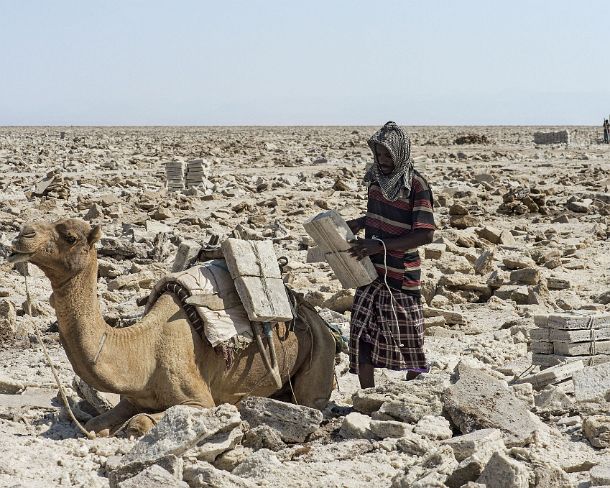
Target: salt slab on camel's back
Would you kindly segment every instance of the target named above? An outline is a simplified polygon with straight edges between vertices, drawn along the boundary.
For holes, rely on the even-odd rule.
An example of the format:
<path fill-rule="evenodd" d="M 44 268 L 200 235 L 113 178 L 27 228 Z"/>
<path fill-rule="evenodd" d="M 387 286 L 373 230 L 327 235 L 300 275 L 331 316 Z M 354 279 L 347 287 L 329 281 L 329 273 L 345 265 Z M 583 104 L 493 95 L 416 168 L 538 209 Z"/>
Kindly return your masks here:
<path fill-rule="evenodd" d="M 308 220 L 303 224 L 306 231 L 314 240 L 324 254 L 327 261 L 344 288 L 355 288 L 369 284 L 377 278 L 378 274 L 370 258 L 366 257 L 359 261 L 349 253 L 350 246 L 349 241 L 356 238 L 340 214 L 333 210 L 328 210 L 317 215 Z"/>
<path fill-rule="evenodd" d="M 221 248 L 230 273 L 235 283 L 235 287 L 251 321 L 268 322 L 289 321 L 293 319 L 292 311 L 279 268 L 272 241 L 251 241 L 229 238 L 222 243 Z"/>

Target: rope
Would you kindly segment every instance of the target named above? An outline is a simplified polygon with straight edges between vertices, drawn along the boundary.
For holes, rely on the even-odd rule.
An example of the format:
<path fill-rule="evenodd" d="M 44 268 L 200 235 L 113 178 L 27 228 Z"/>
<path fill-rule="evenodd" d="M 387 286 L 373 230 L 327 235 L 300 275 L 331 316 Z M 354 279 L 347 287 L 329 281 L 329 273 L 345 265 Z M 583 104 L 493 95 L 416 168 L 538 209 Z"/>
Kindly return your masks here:
<path fill-rule="evenodd" d="M 372 239 L 378 241 L 382 244 L 384 251 L 384 283 L 389 293 L 391 298 L 390 303 L 393 314 L 395 320 L 394 324 L 395 332 L 398 342 L 396 340 L 392 335 L 393 340 L 397 345 L 399 347 L 405 347 L 401 340 L 400 329 L 396 310 L 394 304 L 396 300 L 387 281 L 387 249 L 384 241 L 376 236 L 373 236 Z"/>
<path fill-rule="evenodd" d="M 88 432 L 76 418 L 70 406 L 62 384 L 57 373 L 53 362 L 49 354 L 38 329 L 38 327 L 34 324 L 34 330 L 37 338 L 42 347 L 44 355 L 49 365 L 58 387 L 61 398 L 65 408 L 67 411 L 71 419 L 77 427 L 88 439 L 92 440 L 96 438 L 95 432 Z M 24 274 L 26 293 L 26 302 L 29 309 L 31 305 L 31 295 L 30 295 L 27 277 L 27 270 Z"/>

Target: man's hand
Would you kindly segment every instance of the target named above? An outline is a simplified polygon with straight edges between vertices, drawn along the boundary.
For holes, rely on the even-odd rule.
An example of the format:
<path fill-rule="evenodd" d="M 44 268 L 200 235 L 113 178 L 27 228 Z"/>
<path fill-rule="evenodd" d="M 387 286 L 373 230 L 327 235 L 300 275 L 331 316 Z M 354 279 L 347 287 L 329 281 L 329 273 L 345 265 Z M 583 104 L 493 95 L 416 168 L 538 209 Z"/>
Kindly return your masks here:
<path fill-rule="evenodd" d="M 350 220 L 346 222 L 353 234 L 356 234 L 365 227 L 365 217 L 361 217 L 359 218 Z"/>
<path fill-rule="evenodd" d="M 351 255 L 361 261 L 365 257 L 379 253 L 383 251 L 383 246 L 381 242 L 377 240 L 373 239 L 358 239 L 350 241 L 351 246 L 349 251 Z"/>

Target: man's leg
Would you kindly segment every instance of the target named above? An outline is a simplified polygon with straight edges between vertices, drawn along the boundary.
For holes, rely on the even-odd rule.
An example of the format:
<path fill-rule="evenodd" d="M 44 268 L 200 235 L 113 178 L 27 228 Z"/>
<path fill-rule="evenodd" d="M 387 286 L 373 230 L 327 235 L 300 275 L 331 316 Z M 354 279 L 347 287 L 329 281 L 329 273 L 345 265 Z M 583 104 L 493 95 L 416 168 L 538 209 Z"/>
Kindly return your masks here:
<path fill-rule="evenodd" d="M 374 379 L 374 367 L 371 360 L 371 354 L 372 346 L 368 343 L 360 339 L 359 344 L 359 362 L 358 375 L 361 388 L 370 388 L 375 386 Z"/>

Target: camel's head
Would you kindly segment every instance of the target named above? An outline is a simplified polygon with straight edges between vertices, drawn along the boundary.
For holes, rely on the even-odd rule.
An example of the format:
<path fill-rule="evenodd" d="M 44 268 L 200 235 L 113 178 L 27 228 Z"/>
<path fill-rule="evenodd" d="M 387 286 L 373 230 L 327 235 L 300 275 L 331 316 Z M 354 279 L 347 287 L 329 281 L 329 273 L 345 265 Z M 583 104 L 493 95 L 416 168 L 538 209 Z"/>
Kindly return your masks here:
<path fill-rule="evenodd" d="M 14 263 L 27 261 L 41 268 L 51 279 L 55 278 L 63 280 L 76 275 L 88 266 L 96 256 L 94 245 L 101 237 L 101 231 L 99 226 L 91 227 L 88 223 L 75 219 L 67 219 L 49 223 L 31 223 L 24 225 L 19 234 L 12 243 L 12 252 L 8 260 Z"/>

